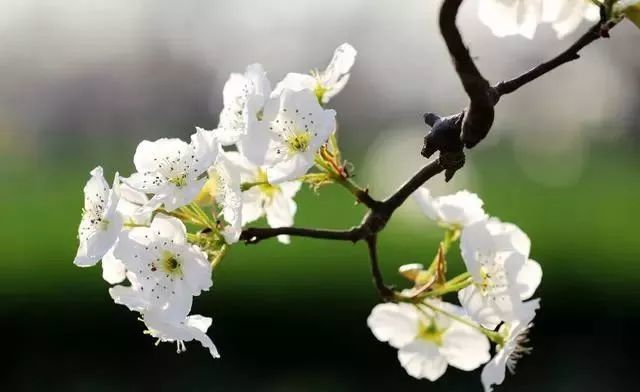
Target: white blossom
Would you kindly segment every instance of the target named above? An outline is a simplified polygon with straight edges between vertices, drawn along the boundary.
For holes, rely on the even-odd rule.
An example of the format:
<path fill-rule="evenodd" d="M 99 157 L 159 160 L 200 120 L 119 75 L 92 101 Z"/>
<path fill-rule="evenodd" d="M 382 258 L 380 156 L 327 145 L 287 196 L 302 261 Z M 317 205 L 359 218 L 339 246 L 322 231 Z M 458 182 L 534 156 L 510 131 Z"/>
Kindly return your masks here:
<path fill-rule="evenodd" d="M 180 353 L 186 351 L 186 347 L 184 342 L 195 340 L 199 341 L 203 347 L 208 348 L 213 358 L 219 358 L 220 356 L 215 345 L 206 333 L 212 323 L 212 319 L 198 315 L 191 315 L 186 317 L 182 320 L 170 322 L 161 314 L 153 312 L 145 312 L 143 315 L 143 320 L 148 329 L 146 332 L 152 336 L 158 339 L 158 342 L 175 342 L 177 347 L 177 352 Z"/>
<path fill-rule="evenodd" d="M 233 161 L 229 159 L 229 153 L 220 150 L 218 162 L 208 170 L 208 174 L 215 186 L 213 191 L 216 203 L 220 209 L 220 214 L 226 223 L 222 231 L 223 236 L 228 245 L 238 241 L 242 230 L 243 221 L 242 216 L 243 208 L 242 199 L 240 169 Z"/>
<path fill-rule="evenodd" d="M 493 389 L 493 385 L 499 385 L 504 381 L 506 368 L 513 374 L 515 373 L 515 367 L 518 361 L 522 356 L 531 352 L 531 348 L 526 346 L 529 341 L 527 335 L 532 326 L 531 322 L 535 316 L 535 312 L 539 307 L 539 300 L 535 299 L 524 303 L 528 309 L 526 318 L 503 324 L 499 330 L 499 334 L 503 340 L 503 343 L 498 345 L 496 354 L 484 367 L 481 374 L 481 379 L 485 392 L 491 392 Z"/>
<path fill-rule="evenodd" d="M 116 303 L 122 304 L 135 311 L 151 311 L 162 312 L 167 319 L 175 320 L 185 318 L 191 307 L 192 297 L 200 294 L 202 290 L 208 290 L 212 284 L 211 277 L 211 266 L 205 253 L 196 246 L 188 243 L 186 239 L 186 229 L 181 221 L 175 218 L 157 214 L 149 227 L 135 228 L 121 235 L 114 250 L 114 256 L 124 263 L 131 286 L 117 286 L 110 289 L 110 293 Z"/>
<path fill-rule="evenodd" d="M 204 131 L 208 138 L 214 137 L 224 146 L 236 143 L 247 134 L 247 129 L 252 122 L 258 121 L 266 101 L 271 93 L 271 86 L 262 64 L 252 64 L 247 67 L 245 74 L 232 73 L 223 88 L 223 96 L 224 106 L 220 114 L 218 128 L 213 131 Z"/>
<path fill-rule="evenodd" d="M 124 181 L 133 188 L 142 192 L 154 195 L 147 205 L 148 209 L 154 209 L 163 205 L 168 211 L 172 211 L 191 202 L 198 194 L 206 180 L 203 175 L 206 171 L 216 160 L 217 150 L 210 146 L 211 141 L 207 140 L 204 134 L 199 130 L 191 138 L 191 143 L 187 143 L 179 139 L 169 139 L 165 138 L 152 142 L 145 140 L 138 145 L 134 157 L 134 162 L 137 172 Z"/>
<path fill-rule="evenodd" d="M 434 381 L 444 374 L 448 365 L 467 371 L 475 369 L 490 359 L 489 351 L 490 347 L 488 340 L 484 334 L 469 325 L 453 319 L 443 314 L 424 307 L 420 311 L 415 305 L 387 303 L 375 306 L 367 321 L 368 325 L 378 340 L 385 342 L 398 349 L 398 359 L 409 375 L 416 378 L 424 378 Z M 461 308 L 449 304 L 433 301 L 431 304 L 459 317 L 465 318 Z"/>
<path fill-rule="evenodd" d="M 461 245 L 462 256 L 466 266 L 473 279 L 473 283 L 459 292 L 459 300 L 470 316 L 487 328 L 493 329 L 502 321 L 510 321 L 527 318 L 528 309 L 522 301 L 531 297 L 540 283 L 542 276 L 542 271 L 538 263 L 529 259 L 530 241 L 526 234 L 515 225 L 501 222 L 497 218 L 478 222 L 465 228 L 462 232 Z"/>
<path fill-rule="evenodd" d="M 103 167 L 97 167 L 90 172 L 91 177 L 84 187 L 84 207 L 78 231 L 79 247 L 74 262 L 78 266 L 85 267 L 95 265 L 109 250 L 115 243 L 122 228 L 122 219 L 117 210 L 119 200 L 118 191 L 119 181 L 117 173 L 113 184 L 113 189 L 110 189 L 103 175 Z"/>
<path fill-rule="evenodd" d="M 432 197 L 430 192 L 426 187 L 421 187 L 414 193 L 413 197 L 425 215 L 438 223 L 456 227 L 464 227 L 487 218 L 487 215 L 483 208 L 483 201 L 474 193 L 469 192 L 465 190 L 449 195 L 438 197 Z"/>
<path fill-rule="evenodd" d="M 342 90 L 348 81 L 350 76 L 349 72 L 354 63 L 357 52 L 349 43 L 342 43 L 334 52 L 332 59 L 327 67 L 324 71 L 315 71 L 310 74 L 290 73 L 286 75 L 284 79 L 276 85 L 272 95 L 277 96 L 287 89 L 295 91 L 305 90 L 309 90 L 313 92 L 323 105 L 325 104 Z"/>
<path fill-rule="evenodd" d="M 273 185 L 267 182 L 266 168 L 255 165 L 239 153 L 230 152 L 226 155 L 240 171 L 241 183 L 256 184 L 249 189 L 242 192 L 242 226 L 265 216 L 270 227 L 288 227 L 293 225 L 297 206 L 293 199 L 301 186 L 301 181 L 291 181 Z M 277 237 L 280 242 L 288 244 L 290 240 L 288 235 L 281 235 Z"/>
<path fill-rule="evenodd" d="M 589 0 L 480 0 L 478 9 L 480 20 L 491 29 L 492 33 L 499 37 L 514 35 L 519 35 L 532 39 L 539 24 L 550 23 L 557 34 L 558 38 L 562 38 L 575 30 L 584 19 L 596 22 L 599 18 L 599 8 Z"/>
<path fill-rule="evenodd" d="M 246 143 L 242 143 L 241 153 L 250 159 L 254 164 L 267 166 L 267 176 L 269 183 L 274 184 L 293 180 L 305 174 L 314 163 L 315 155 L 323 144 L 325 144 L 335 128 L 335 110 L 323 110 L 311 91 L 307 90 L 296 91 L 284 90 L 280 96 L 270 99 L 265 106 L 263 119 L 256 128 L 249 131 L 254 137 L 249 137 Z"/>

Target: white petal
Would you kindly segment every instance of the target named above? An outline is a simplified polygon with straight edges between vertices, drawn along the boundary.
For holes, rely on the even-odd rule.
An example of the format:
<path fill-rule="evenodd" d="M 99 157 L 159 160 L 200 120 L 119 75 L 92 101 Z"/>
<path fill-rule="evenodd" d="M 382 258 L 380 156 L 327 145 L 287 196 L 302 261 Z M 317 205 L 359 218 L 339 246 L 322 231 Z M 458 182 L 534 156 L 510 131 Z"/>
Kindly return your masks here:
<path fill-rule="evenodd" d="M 426 216 L 435 221 L 441 220 L 440 219 L 438 212 L 434 205 L 434 200 L 431 196 L 430 191 L 425 187 L 421 187 L 412 195 L 419 207 Z"/>
<path fill-rule="evenodd" d="M 186 244 L 186 228 L 180 219 L 162 214 L 157 214 L 151 223 L 150 230 L 155 236 L 170 239 L 178 244 Z"/>
<path fill-rule="evenodd" d="M 520 297 L 523 301 L 529 298 L 534 294 L 540 283 L 542 278 L 542 270 L 540 264 L 533 260 L 528 260 L 519 271 L 516 278 L 519 290 L 520 290 Z"/>
<path fill-rule="evenodd" d="M 126 269 L 124 263 L 113 255 L 113 250 L 110 250 L 102 259 L 102 276 L 104 280 L 111 284 L 117 284 L 122 282 L 126 277 Z"/>
<path fill-rule="evenodd" d="M 421 340 L 416 340 L 400 348 L 398 352 L 398 359 L 409 375 L 417 379 L 425 378 L 431 381 L 435 381 L 445 373 L 447 366 L 447 362 L 444 356 L 441 355 L 437 346 L 432 342 Z"/>
<path fill-rule="evenodd" d="M 277 192 L 272 197 L 269 203 L 265 205 L 266 216 L 269 226 L 274 228 L 281 227 L 288 227 L 293 225 L 294 221 L 294 217 L 296 210 L 296 204 L 290 199 L 284 196 L 281 192 Z"/>
<path fill-rule="evenodd" d="M 458 297 L 461 304 L 471 318 L 482 325 L 486 328 L 493 330 L 500 324 L 501 320 L 496 311 L 487 300 L 476 287 L 472 285 L 463 289 L 458 292 Z"/>
<path fill-rule="evenodd" d="M 367 320 L 367 324 L 376 338 L 381 341 L 387 342 L 394 347 L 399 348 L 409 343 L 414 339 L 418 332 L 419 324 L 419 315 L 416 309 L 411 305 L 402 303 L 398 304 L 390 303 L 380 304 L 375 306 Z"/>
<path fill-rule="evenodd" d="M 316 89 L 317 83 L 316 79 L 311 76 L 307 74 L 292 73 L 288 73 L 283 80 L 278 83 L 272 93 L 270 97 L 279 97 L 285 89 L 286 90 L 297 91 L 308 90 L 312 91 Z"/>
<path fill-rule="evenodd" d="M 492 360 L 485 365 L 482 371 L 481 375 L 481 379 L 485 392 L 489 392 L 493 391 L 493 385 L 497 385 L 502 384 L 505 378 L 507 356 L 502 350 L 496 354 Z"/>
<path fill-rule="evenodd" d="M 268 182 L 272 184 L 278 184 L 282 182 L 293 180 L 302 176 L 312 167 L 314 163 L 313 156 L 306 154 L 297 154 L 294 156 L 281 162 L 275 164 L 274 166 L 267 169 L 267 174 Z"/>
<path fill-rule="evenodd" d="M 471 327 L 458 322 L 453 322 L 451 326 L 445 331 L 443 338 L 443 344 L 440 351 L 450 365 L 462 370 L 469 371 L 473 370 L 477 368 L 488 361 L 491 357 L 489 353 L 490 347 L 489 341 L 485 335 L 477 330 Z"/>

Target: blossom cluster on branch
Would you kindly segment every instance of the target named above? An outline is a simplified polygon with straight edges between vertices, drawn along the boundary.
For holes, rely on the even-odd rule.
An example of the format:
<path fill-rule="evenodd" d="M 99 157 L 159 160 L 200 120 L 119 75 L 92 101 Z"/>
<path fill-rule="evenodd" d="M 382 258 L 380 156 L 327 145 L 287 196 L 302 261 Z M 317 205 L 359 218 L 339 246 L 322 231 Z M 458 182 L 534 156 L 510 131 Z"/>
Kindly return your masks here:
<path fill-rule="evenodd" d="M 353 180 L 353 166 L 342 157 L 336 134 L 336 112 L 326 105 L 347 85 L 357 52 L 350 44 L 339 45 L 326 69 L 305 74 L 289 73 L 273 88 L 261 64 L 250 64 L 244 73 L 233 73 L 225 83 L 218 127 L 213 130 L 197 128 L 188 142 L 173 137 L 139 143 L 133 159 L 136 172 L 122 179 L 117 173 L 109 185 L 100 166 L 92 170 L 84 191 L 84 207 L 78 233 L 79 245 L 74 263 L 81 267 L 93 266 L 100 261 L 111 299 L 139 314 L 147 333 L 161 342 L 175 342 L 179 353 L 186 349 L 185 342 L 197 340 L 216 358 L 221 355 L 207 333 L 213 319 L 191 313 L 194 298 L 211 289 L 213 272 L 231 246 L 238 243 L 256 244 L 271 237 L 287 245 L 294 236 L 357 242 L 367 241 L 373 279 L 383 301 L 372 310 L 367 322 L 376 338 L 398 349 L 398 359 L 409 375 L 434 381 L 442 376 L 449 365 L 468 372 L 484 365 L 480 378 L 486 391 L 503 382 L 507 368 L 513 373 L 517 361 L 529 351 L 527 335 L 541 302 L 532 298 L 542 279 L 542 266 L 530 258 L 531 242 L 521 228 L 488 215 L 479 196 L 466 191 L 435 198 L 422 184 L 442 171 L 449 180 L 464 164 L 463 147 L 472 148 L 487 135 L 493 122 L 493 108 L 502 96 L 579 57 L 578 52 L 591 42 L 608 35 L 608 30 L 625 17 L 640 25 L 640 0 L 480 0 L 479 17 L 498 36 L 518 34 L 531 38 L 538 23 L 550 23 L 561 37 L 573 31 L 583 19 L 597 18 L 599 22 L 562 54 L 518 77 L 493 87 L 480 75 L 454 23 L 462 0 L 443 0 L 439 27 L 471 104 L 459 114 L 442 118 L 430 112 L 424 119 L 432 127 L 422 152 L 427 157 L 439 150 L 441 156 L 424 167 L 384 201 L 378 201 Z M 377 236 L 395 212 L 412 194 L 425 215 L 444 229 L 444 236 L 428 266 L 408 263 L 398 270 L 412 284 L 400 291 L 385 285 L 378 263 Z M 360 225 L 344 231 L 293 227 L 297 205 L 293 199 L 304 182 L 314 189 L 334 183 L 343 187 L 369 210 Z M 447 256 L 457 242 L 467 272 L 448 278 Z M 270 228 L 247 227 L 264 216 Z M 457 294 L 459 305 L 444 301 L 447 294 Z"/>

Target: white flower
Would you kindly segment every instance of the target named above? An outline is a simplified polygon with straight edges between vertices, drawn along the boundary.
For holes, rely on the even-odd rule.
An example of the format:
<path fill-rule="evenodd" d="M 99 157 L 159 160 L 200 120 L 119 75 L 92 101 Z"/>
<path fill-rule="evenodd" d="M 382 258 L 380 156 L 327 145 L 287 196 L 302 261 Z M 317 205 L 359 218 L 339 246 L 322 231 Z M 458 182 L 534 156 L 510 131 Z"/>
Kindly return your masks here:
<path fill-rule="evenodd" d="M 586 20 L 594 22 L 600 19 L 600 12 L 599 7 L 589 0 L 543 0 L 543 13 L 542 17 L 544 22 L 551 23 L 553 28 L 556 32 L 558 38 L 562 38 L 576 30 L 582 21 Z"/>
<path fill-rule="evenodd" d="M 425 215 L 441 224 L 458 227 L 464 227 L 487 218 L 487 215 L 483 209 L 483 202 L 475 193 L 471 193 L 465 190 L 449 195 L 433 198 L 427 188 L 421 187 L 414 194 L 414 198 Z"/>
<path fill-rule="evenodd" d="M 258 121 L 266 101 L 269 97 L 271 92 L 271 85 L 261 64 L 253 64 L 248 66 L 244 74 L 233 73 L 225 84 L 223 91 L 224 107 L 221 112 L 218 127 L 215 131 L 207 131 L 208 138 L 214 135 L 224 146 L 236 143 L 244 136 L 250 123 Z"/>
<path fill-rule="evenodd" d="M 400 362 L 408 374 L 416 378 L 424 378 L 434 381 L 444 374 L 448 365 L 467 371 L 475 369 L 490 359 L 489 351 L 490 346 L 486 336 L 476 329 L 442 314 L 426 308 L 418 310 L 415 305 L 386 303 L 378 305 L 374 308 L 367 321 L 368 325 L 378 340 L 387 342 L 392 346 L 399 349 L 398 356 Z M 432 302 L 440 308 L 463 319 L 464 316 L 460 308 L 450 304 Z"/>
<path fill-rule="evenodd" d="M 126 277 L 126 268 L 123 262 L 114 256 L 113 251 L 114 248 L 111 248 L 105 255 L 102 259 L 101 263 L 102 265 L 102 276 L 105 281 L 111 284 L 116 284 L 120 283 L 124 281 Z"/>
<path fill-rule="evenodd" d="M 489 27 L 494 35 L 498 37 L 504 37 L 512 35 L 520 35 L 532 39 L 535 33 L 537 26 L 541 21 L 542 13 L 542 0 L 480 0 L 478 7 L 480 21 Z"/>
<path fill-rule="evenodd" d="M 489 329 L 493 329 L 502 321 L 510 321 L 527 318 L 529 309 L 521 302 L 531 297 L 541 282 L 542 271 L 538 263 L 529 259 L 530 241 L 526 234 L 515 225 L 501 222 L 495 218 L 485 221 L 481 221 L 467 227 L 462 231 L 461 242 L 462 256 L 466 266 L 473 279 L 473 284 L 461 290 L 458 295 L 461 303 L 471 317 Z"/>
<path fill-rule="evenodd" d="M 251 160 L 254 164 L 267 166 L 267 176 L 269 183 L 274 184 L 292 180 L 304 175 L 313 164 L 315 155 L 322 145 L 326 143 L 330 135 L 335 128 L 335 111 L 323 109 L 310 90 L 303 90 L 296 92 L 286 89 L 279 97 L 270 99 L 265 106 L 263 119 L 256 128 L 249 130 L 249 137 L 246 143 L 242 143 L 241 153 Z"/>
<path fill-rule="evenodd" d="M 315 94 L 322 104 L 328 103 L 330 99 L 339 93 L 344 87 L 348 81 L 350 76 L 349 72 L 354 63 L 357 52 L 350 44 L 344 43 L 337 48 L 334 52 L 332 60 L 325 70 L 321 72 L 315 71 L 310 75 L 306 74 L 292 73 L 287 74 L 283 80 L 279 82 L 273 92 L 273 96 L 278 96 L 286 89 L 295 91 L 306 90 L 310 90 Z"/>
<path fill-rule="evenodd" d="M 117 173 L 114 180 L 113 189 L 110 188 L 103 176 L 103 171 L 101 167 L 97 167 L 90 172 L 91 177 L 84 187 L 84 207 L 81 222 L 78 229 L 79 247 L 73 264 L 83 267 L 93 266 L 104 256 L 115 243 L 122 228 L 122 219 L 117 210 L 119 198 L 118 193 L 119 180 Z"/>
<path fill-rule="evenodd" d="M 504 381 L 506 368 L 514 375 L 517 362 L 524 355 L 530 353 L 531 348 L 525 346 L 528 342 L 527 333 L 532 326 L 531 322 L 535 316 L 535 312 L 539 307 L 539 299 L 526 302 L 525 305 L 528 309 L 528 315 L 525 319 L 502 325 L 499 332 L 504 342 L 498 346 L 496 355 L 484 367 L 481 374 L 481 379 L 485 392 L 491 392 L 493 389 L 493 385 L 499 385 Z"/>
<path fill-rule="evenodd" d="M 301 181 L 284 182 L 276 185 L 269 184 L 267 180 L 266 168 L 255 165 L 239 153 L 230 152 L 226 155 L 240 171 L 240 176 L 242 183 L 257 184 L 242 193 L 242 225 L 252 222 L 266 215 L 267 223 L 272 227 L 288 227 L 293 225 L 297 206 L 293 199 L 301 186 Z M 290 243 L 289 236 L 283 235 L 277 237 L 281 243 Z"/>
<path fill-rule="evenodd" d="M 168 322 L 163 316 L 153 312 L 147 312 L 143 314 L 143 320 L 148 329 L 147 333 L 158 339 L 158 342 L 176 342 L 178 354 L 187 350 L 184 342 L 195 340 L 199 341 L 203 347 L 208 348 L 213 358 L 219 358 L 220 356 L 213 342 L 205 333 L 211 325 L 213 319 L 199 315 L 191 315 L 186 317 L 182 320 L 175 322 Z"/>
<path fill-rule="evenodd" d="M 218 150 L 210 147 L 211 142 L 207 140 L 204 134 L 200 130 L 192 136 L 189 144 L 179 139 L 169 139 L 165 138 L 152 142 L 144 140 L 138 146 L 134 156 L 134 162 L 137 172 L 124 181 L 132 187 L 137 190 L 154 195 L 146 207 L 152 210 L 162 205 L 170 212 L 191 202 L 198 194 L 207 179 L 202 176 L 215 161 Z"/>
<path fill-rule="evenodd" d="M 243 212 L 241 185 L 240 168 L 229 159 L 228 154 L 221 149 L 219 153 L 219 161 L 208 170 L 209 178 L 213 179 L 215 186 L 214 195 L 221 214 L 226 224 L 222 231 L 223 236 L 229 245 L 238 241 L 242 230 L 242 210 Z"/>
<path fill-rule="evenodd" d="M 599 18 L 599 8 L 589 0 L 480 0 L 479 5 L 479 19 L 491 29 L 493 34 L 499 37 L 514 35 L 519 35 L 532 39 L 539 23 L 550 23 L 557 34 L 558 38 L 562 38 L 575 30 L 584 19 L 596 22 Z"/>
<path fill-rule="evenodd" d="M 149 227 L 135 228 L 123 234 L 119 239 L 114 250 L 114 256 L 124 263 L 131 286 L 117 286 L 110 289 L 110 293 L 115 302 L 122 304 L 135 311 L 144 311 L 153 310 L 164 313 L 167 319 L 181 319 L 187 315 L 191 307 L 192 297 L 200 294 L 202 290 L 208 290 L 212 284 L 211 277 L 211 266 L 205 253 L 196 246 L 188 243 L 186 239 L 186 229 L 181 221 L 175 218 L 157 214 Z"/>

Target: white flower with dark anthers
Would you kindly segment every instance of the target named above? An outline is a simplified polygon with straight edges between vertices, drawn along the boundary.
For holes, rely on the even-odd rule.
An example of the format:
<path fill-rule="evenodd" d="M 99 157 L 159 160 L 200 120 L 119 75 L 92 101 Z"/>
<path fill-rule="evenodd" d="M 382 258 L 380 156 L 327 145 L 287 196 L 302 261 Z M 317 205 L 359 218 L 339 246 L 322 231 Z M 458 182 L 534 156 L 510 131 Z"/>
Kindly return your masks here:
<path fill-rule="evenodd" d="M 307 74 L 291 73 L 287 74 L 283 80 L 277 84 L 273 92 L 272 96 L 278 96 L 286 89 L 295 91 L 306 90 L 313 91 L 320 103 L 325 104 L 342 90 L 348 81 L 350 76 L 349 72 L 354 63 L 357 52 L 350 44 L 344 43 L 335 49 L 332 60 L 324 71 L 314 71 L 311 75 Z"/>
<path fill-rule="evenodd" d="M 216 159 L 217 149 L 210 148 L 210 141 L 206 140 L 202 132 L 198 131 L 191 138 L 191 143 L 187 143 L 179 139 L 169 139 L 165 138 L 152 142 L 144 140 L 138 146 L 134 156 L 134 162 L 137 172 L 132 175 L 124 181 L 133 188 L 142 192 L 154 195 L 146 207 L 152 210 L 163 205 L 168 211 L 172 211 L 191 202 L 198 194 L 206 180 L 203 175 Z"/>
<path fill-rule="evenodd" d="M 243 144 L 243 148 L 241 152 L 249 158 L 263 156 L 263 160 L 252 158 L 255 164 L 267 166 L 268 183 L 275 184 L 293 180 L 303 175 L 313 166 L 315 155 L 323 144 L 325 144 L 335 128 L 335 110 L 323 110 L 311 91 L 307 90 L 298 91 L 284 90 L 279 97 L 270 99 L 265 106 L 264 117 L 261 123 L 262 129 L 256 132 L 266 133 L 270 139 L 266 145 L 260 137 Z"/>
<path fill-rule="evenodd" d="M 205 253 L 196 246 L 188 243 L 186 237 L 186 228 L 180 220 L 160 214 L 154 217 L 150 227 L 135 228 L 121 235 L 114 250 L 114 256 L 123 262 L 127 270 L 131 286 L 116 286 L 109 291 L 116 303 L 124 304 L 134 311 L 144 311 L 151 310 L 162 312 L 169 319 L 181 318 L 187 315 L 191 307 L 192 297 L 200 294 L 202 290 L 208 290 L 212 284 L 211 277 L 212 268 Z"/>
<path fill-rule="evenodd" d="M 195 340 L 199 341 L 203 347 L 208 348 L 213 358 L 219 358 L 220 356 L 215 345 L 206 333 L 212 323 L 212 319 L 198 315 L 191 315 L 186 317 L 182 320 L 172 322 L 165 319 L 164 315 L 153 312 L 145 312 L 143 315 L 143 320 L 148 329 L 146 333 L 158 339 L 158 342 L 175 342 L 177 346 L 177 354 L 186 351 L 186 347 L 184 342 Z"/>
<path fill-rule="evenodd" d="M 481 374 L 481 379 L 485 392 L 491 392 L 493 389 L 493 385 L 499 385 L 504 381 L 506 368 L 514 375 L 517 362 L 525 355 L 530 353 L 532 349 L 525 345 L 529 342 L 527 334 L 532 326 L 531 322 L 535 316 L 535 312 L 539 307 L 539 300 L 535 299 L 527 302 L 523 305 L 527 308 L 528 315 L 525 319 L 503 324 L 498 332 L 503 340 L 502 344 L 498 345 L 496 354 L 484 367 Z"/>
<path fill-rule="evenodd" d="M 562 38 L 575 30 L 584 19 L 596 22 L 599 18 L 599 7 L 589 0 L 481 0 L 479 4 L 479 19 L 490 28 L 493 34 L 499 37 L 514 35 L 519 35 L 532 39 L 539 24 L 544 23 L 550 23 L 557 34 L 558 38 Z"/>
<path fill-rule="evenodd" d="M 374 308 L 367 321 L 368 325 L 378 340 L 388 343 L 392 346 L 399 349 L 398 356 L 400 362 L 408 374 L 416 378 L 424 378 L 434 381 L 444 374 L 448 365 L 467 371 L 475 369 L 490 359 L 489 351 L 490 347 L 487 337 L 478 330 L 466 324 L 425 307 L 420 310 L 414 305 L 386 303 L 378 305 Z M 464 315 L 459 307 L 449 304 L 432 301 L 432 305 L 463 319 Z"/>
<path fill-rule="evenodd" d="M 459 299 L 464 308 L 473 319 L 490 329 L 494 329 L 501 321 L 511 321 L 526 318 L 528 312 L 522 301 L 531 297 L 540 283 L 543 271 L 538 263 L 529 259 L 530 241 L 526 234 L 515 225 L 501 222 L 496 219 L 489 219 L 466 227 L 462 232 L 461 241 L 462 256 L 474 283 L 458 292 Z"/>
<path fill-rule="evenodd" d="M 108 184 L 104 178 L 102 167 L 97 167 L 90 172 L 91 177 L 84 187 L 84 207 L 81 221 L 78 231 L 79 247 L 73 264 L 83 267 L 95 265 L 109 250 L 115 243 L 122 228 L 122 219 L 117 210 L 119 199 L 118 191 L 119 183 L 118 175 L 116 174 L 113 185 L 113 189 L 110 189 Z"/>
<path fill-rule="evenodd" d="M 288 227 L 293 225 L 297 206 L 293 199 L 301 186 L 301 181 L 293 181 L 285 182 L 275 185 L 269 184 L 267 180 L 266 168 L 255 165 L 239 153 L 229 151 L 226 155 L 240 171 L 240 176 L 242 183 L 255 184 L 248 189 L 242 192 L 242 226 L 265 216 L 270 227 Z M 289 235 L 280 235 L 277 240 L 286 244 L 290 243 Z"/>
<path fill-rule="evenodd" d="M 432 197 L 430 192 L 427 188 L 421 187 L 413 195 L 415 200 L 425 215 L 431 219 L 443 224 L 460 228 L 464 227 L 479 221 L 487 219 L 487 215 L 483 208 L 483 202 L 475 193 L 471 193 L 465 190 L 449 195 L 438 197 Z"/>
<path fill-rule="evenodd" d="M 240 168 L 229 159 L 228 153 L 221 150 L 219 153 L 219 158 L 217 163 L 208 170 L 209 178 L 213 179 L 215 186 L 214 194 L 216 203 L 220 209 L 220 213 L 226 223 L 222 231 L 223 236 L 228 245 L 238 241 L 242 230 L 243 221 L 242 214 L 243 210 L 241 184 Z"/>
<path fill-rule="evenodd" d="M 212 131 L 203 131 L 208 138 L 215 137 L 222 145 L 226 146 L 239 142 L 245 135 L 250 124 L 259 120 L 265 103 L 271 93 L 271 85 L 261 64 L 256 63 L 248 66 L 244 74 L 232 73 L 223 88 L 223 102 L 224 106 L 220 114 L 218 128 Z"/>

